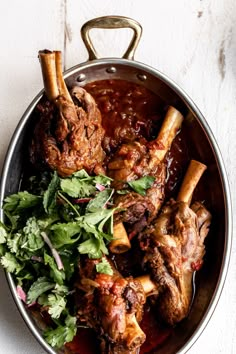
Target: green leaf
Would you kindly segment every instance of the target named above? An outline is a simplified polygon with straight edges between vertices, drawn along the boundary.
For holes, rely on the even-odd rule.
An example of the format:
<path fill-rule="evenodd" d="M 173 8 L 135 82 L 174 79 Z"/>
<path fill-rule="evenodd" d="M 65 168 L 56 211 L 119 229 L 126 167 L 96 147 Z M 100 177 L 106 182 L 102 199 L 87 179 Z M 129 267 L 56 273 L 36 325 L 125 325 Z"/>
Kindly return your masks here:
<path fill-rule="evenodd" d="M 41 204 L 42 200 L 42 197 L 31 194 L 26 191 L 22 192 L 18 192 L 17 194 L 13 194 L 5 198 L 4 203 L 3 209 L 7 212 L 11 212 L 14 215 L 18 214 L 18 213 L 23 211 L 25 209 L 32 208 L 36 206 L 37 205 Z"/>
<path fill-rule="evenodd" d="M 113 270 L 110 264 L 107 259 L 103 257 L 101 262 L 97 264 L 96 265 L 96 269 L 98 273 L 108 274 L 109 275 L 113 275 Z"/>
<path fill-rule="evenodd" d="M 51 291 L 54 293 L 60 295 L 67 295 L 69 292 L 69 288 L 67 286 L 63 285 L 56 284 L 55 288 Z"/>
<path fill-rule="evenodd" d="M 94 199 L 90 200 L 86 208 L 86 212 L 95 212 L 104 207 L 111 198 L 114 191 L 113 189 L 106 189 L 98 193 Z"/>
<path fill-rule="evenodd" d="M 44 336 L 47 342 L 53 347 L 57 348 L 61 348 L 65 343 L 70 342 L 71 342 L 76 334 L 77 330 L 76 321 L 76 317 L 73 317 L 69 315 L 68 314 L 65 321 L 65 325 L 60 325 L 55 329 L 49 329 L 44 332 Z"/>
<path fill-rule="evenodd" d="M 110 186 L 110 185 L 113 180 L 113 179 L 107 176 L 103 175 L 100 174 L 100 175 L 95 176 L 94 178 L 94 182 L 102 185 L 106 187 L 106 186 Z"/>
<path fill-rule="evenodd" d="M 21 245 L 22 235 L 21 233 L 14 233 L 16 234 L 12 234 L 11 237 L 9 237 L 7 241 L 7 245 L 9 249 L 12 253 L 17 254 L 20 249 L 21 249 Z"/>
<path fill-rule="evenodd" d="M 73 174 L 74 177 L 76 177 L 80 179 L 91 179 L 91 178 L 87 172 L 83 169 L 80 169 L 82 170 L 77 171 L 74 173 Z"/>
<path fill-rule="evenodd" d="M 141 178 L 140 179 L 127 182 L 130 187 L 139 194 L 144 196 L 146 194 L 146 190 L 148 189 L 152 186 L 155 179 L 155 177 L 151 176 L 145 176 Z"/>
<path fill-rule="evenodd" d="M 96 237 L 91 236 L 90 238 L 79 245 L 78 250 L 80 254 L 88 254 L 90 258 L 95 258 L 93 259 L 100 258 L 101 258 L 103 254 L 102 253 L 100 249 L 100 240 L 95 238 Z"/>
<path fill-rule="evenodd" d="M 59 318 L 63 310 L 65 309 L 66 305 L 67 301 L 66 303 L 65 297 L 57 294 L 49 294 L 48 299 L 49 310 L 48 311 L 52 318 Z"/>
<path fill-rule="evenodd" d="M 105 219 L 109 218 L 113 213 L 114 211 L 114 209 L 101 209 L 97 211 L 92 213 L 88 213 L 81 217 L 77 218 L 78 221 L 81 221 L 91 225 L 96 225 Z"/>
<path fill-rule="evenodd" d="M 52 294 L 52 293 L 47 295 L 45 294 L 41 295 L 38 299 L 38 303 L 43 306 L 48 306 L 48 313 L 50 314 L 52 318 L 57 319 L 60 317 L 61 313 L 65 310 L 66 306 L 66 302 L 67 304 L 65 297 L 58 294 Z"/>
<path fill-rule="evenodd" d="M 5 227 L 0 221 L 0 244 L 2 244 L 6 242 L 7 236 L 7 232 Z"/>
<path fill-rule="evenodd" d="M 23 229 L 24 234 L 26 237 L 25 236 L 25 241 L 21 246 L 22 248 L 27 250 L 33 253 L 37 250 L 41 249 L 44 245 L 44 241 L 41 235 L 41 231 L 35 217 L 34 217 L 27 219 L 26 225 Z"/>
<path fill-rule="evenodd" d="M 77 222 L 70 222 L 66 223 L 58 223 L 51 226 L 50 229 L 52 231 L 51 240 L 55 248 L 59 248 L 67 244 L 72 244 L 76 242 L 80 237 L 81 225 Z M 76 234 L 77 236 L 78 237 L 74 238 L 73 238 Z"/>
<path fill-rule="evenodd" d="M 1 244 L 0 245 L 0 256 L 1 258 L 4 254 L 5 256 L 6 250 L 6 249 L 5 245 Z"/>
<path fill-rule="evenodd" d="M 70 197 L 77 198 L 88 197 L 95 193 L 96 191 L 96 187 L 86 181 L 81 180 L 75 177 L 71 177 L 73 178 L 69 178 L 61 179 L 60 186 L 63 192 L 70 196 Z"/>
<path fill-rule="evenodd" d="M 47 279 L 49 278 L 44 277 L 40 277 L 32 284 L 27 294 L 27 303 L 30 304 L 36 301 L 38 297 L 47 291 L 53 289 L 55 286 L 56 285 Z"/>
<path fill-rule="evenodd" d="M 122 189 L 120 190 L 116 190 L 116 193 L 120 195 L 125 195 L 131 192 L 127 189 Z"/>
<path fill-rule="evenodd" d="M 51 213 L 54 209 L 56 205 L 56 199 L 57 193 L 60 183 L 60 178 L 58 177 L 56 172 L 54 172 L 52 179 L 48 187 L 43 196 L 43 205 L 46 213 Z"/>
<path fill-rule="evenodd" d="M 10 273 L 14 273 L 16 274 L 20 272 L 22 270 L 23 266 L 19 263 L 14 255 L 8 252 L 3 256 L 1 258 L 1 262 L 2 266 L 6 269 L 6 271 Z"/>
<path fill-rule="evenodd" d="M 57 265 L 53 257 L 49 256 L 45 251 L 44 256 L 44 261 L 46 265 L 49 265 L 50 269 L 50 275 L 53 280 L 60 285 L 63 285 L 65 278 L 65 273 L 63 270 L 59 270 Z"/>

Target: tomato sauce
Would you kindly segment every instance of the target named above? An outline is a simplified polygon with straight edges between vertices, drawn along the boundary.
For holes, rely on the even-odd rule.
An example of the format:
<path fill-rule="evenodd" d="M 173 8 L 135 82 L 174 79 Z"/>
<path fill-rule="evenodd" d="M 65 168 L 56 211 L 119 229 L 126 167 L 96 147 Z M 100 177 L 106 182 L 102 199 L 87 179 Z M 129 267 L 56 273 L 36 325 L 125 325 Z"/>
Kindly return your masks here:
<path fill-rule="evenodd" d="M 109 159 L 120 144 L 130 142 L 144 137 L 148 141 L 154 140 L 157 136 L 166 112 L 167 107 L 158 95 L 138 84 L 122 80 L 102 80 L 87 84 L 85 88 L 94 98 L 102 115 L 102 123 L 105 130 L 105 136 L 103 142 L 103 147 L 107 154 Z M 187 140 L 188 137 L 183 126 L 180 132 L 176 137 L 166 158 L 166 162 L 168 169 L 165 194 L 168 199 L 172 195 L 177 191 L 185 170 L 189 161 L 189 156 Z"/>

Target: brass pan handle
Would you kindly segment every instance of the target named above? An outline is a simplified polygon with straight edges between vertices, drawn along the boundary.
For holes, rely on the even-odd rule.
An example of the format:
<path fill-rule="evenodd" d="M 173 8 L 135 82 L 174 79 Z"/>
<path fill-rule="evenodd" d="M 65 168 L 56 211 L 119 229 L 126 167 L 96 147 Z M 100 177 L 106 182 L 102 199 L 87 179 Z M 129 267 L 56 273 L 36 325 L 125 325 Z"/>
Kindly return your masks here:
<path fill-rule="evenodd" d="M 84 43 L 87 49 L 89 56 L 89 60 L 99 59 L 99 57 L 94 47 L 89 35 L 89 31 L 94 28 L 112 29 L 123 28 L 131 28 L 133 31 L 133 36 L 127 49 L 122 58 L 133 60 L 134 58 L 134 54 L 140 40 L 142 33 L 142 28 L 140 24 L 136 21 L 130 18 L 125 17 L 121 16 L 105 16 L 103 17 L 96 18 L 87 22 L 82 26 L 81 31 L 81 35 Z"/>

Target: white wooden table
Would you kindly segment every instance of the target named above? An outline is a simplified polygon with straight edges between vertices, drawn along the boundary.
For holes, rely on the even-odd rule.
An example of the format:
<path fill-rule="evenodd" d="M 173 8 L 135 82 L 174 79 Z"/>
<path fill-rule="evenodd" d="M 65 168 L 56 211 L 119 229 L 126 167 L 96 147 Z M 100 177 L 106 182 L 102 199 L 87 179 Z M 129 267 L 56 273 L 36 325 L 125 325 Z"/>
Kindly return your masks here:
<path fill-rule="evenodd" d="M 26 0 L 22 1 L 14 0 L 2 1 L 0 3 L 0 166 L 1 169 L 10 138 L 24 111 L 34 97 L 43 88 L 37 53 L 39 49 L 58 49 L 64 51 L 64 64 L 66 69 L 80 62 L 87 60 L 87 53 L 80 37 L 80 29 L 83 23 L 95 17 L 107 15 L 122 15 L 134 18 L 142 24 L 144 30 L 141 42 L 136 53 L 135 59 L 163 71 L 186 91 L 204 114 L 217 140 L 225 162 L 231 187 L 234 215 L 236 211 L 235 199 L 236 191 L 235 175 L 236 171 L 236 0 L 128 0 Z M 226 283 L 220 300 L 211 320 L 204 332 L 190 351 L 191 354 L 205 353 L 209 354 L 236 353 L 236 241 L 233 239 L 232 255 Z M 11 354 L 44 354 L 43 350 L 30 333 L 20 316 L 11 297 L 5 278 L 4 273 L 0 271 L 1 290 L 0 295 L 0 353 Z M 121 56 L 128 43 L 130 32 L 125 30 L 109 31 L 105 41 L 98 32 L 94 33 L 94 41 L 101 56 Z"/>

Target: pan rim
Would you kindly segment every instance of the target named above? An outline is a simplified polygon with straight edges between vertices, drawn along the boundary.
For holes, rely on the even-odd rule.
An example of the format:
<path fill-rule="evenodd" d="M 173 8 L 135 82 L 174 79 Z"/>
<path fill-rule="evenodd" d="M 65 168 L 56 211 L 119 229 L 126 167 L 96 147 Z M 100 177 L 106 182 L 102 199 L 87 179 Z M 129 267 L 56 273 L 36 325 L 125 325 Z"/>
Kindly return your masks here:
<path fill-rule="evenodd" d="M 206 311 L 202 319 L 193 333 L 186 343 L 177 353 L 182 354 L 186 353 L 190 349 L 200 336 L 209 322 L 214 312 L 223 290 L 229 267 L 232 242 L 232 210 L 231 197 L 229 183 L 223 159 L 219 148 L 211 129 L 203 115 L 194 102 L 182 88 L 165 74 L 158 70 L 150 66 L 137 61 L 117 58 L 103 58 L 81 63 L 67 70 L 64 74 L 65 79 L 72 75 L 76 74 L 78 70 L 89 68 L 97 68 L 102 65 L 125 65 L 136 69 L 140 69 L 156 77 L 176 93 L 194 115 L 198 122 L 205 132 L 212 149 L 220 176 L 223 192 L 225 207 L 225 234 L 224 249 L 221 267 L 218 277 L 218 281 L 214 293 Z M 41 90 L 28 107 L 17 125 L 10 141 L 3 165 L 0 188 L 0 198 L 1 206 L 3 201 L 8 171 L 15 146 L 19 139 L 24 128 L 30 117 L 32 112 L 39 101 L 43 94 L 44 90 Z M 37 340 L 46 351 L 51 354 L 58 353 L 49 345 L 45 341 L 30 316 L 27 312 L 22 302 L 17 295 L 15 285 L 13 278 L 9 273 L 5 272 L 8 283 L 14 300 L 20 313 L 30 330 Z M 3 212 L 1 209 L 0 216 L 0 220 L 3 221 Z"/>

